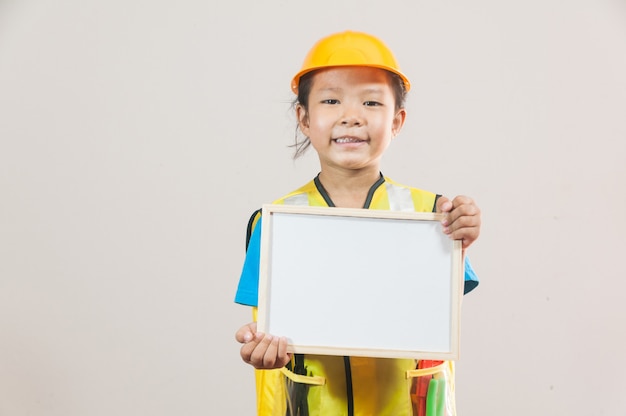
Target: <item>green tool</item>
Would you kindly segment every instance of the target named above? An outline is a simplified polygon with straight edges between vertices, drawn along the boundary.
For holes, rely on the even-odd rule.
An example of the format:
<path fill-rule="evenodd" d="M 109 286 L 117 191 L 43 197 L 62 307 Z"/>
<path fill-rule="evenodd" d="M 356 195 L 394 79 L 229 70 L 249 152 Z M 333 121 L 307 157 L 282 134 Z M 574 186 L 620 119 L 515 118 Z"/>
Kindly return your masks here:
<path fill-rule="evenodd" d="M 426 403 L 426 416 L 445 416 L 445 404 L 446 388 L 445 379 L 433 379 L 429 383 L 427 396 Z"/>

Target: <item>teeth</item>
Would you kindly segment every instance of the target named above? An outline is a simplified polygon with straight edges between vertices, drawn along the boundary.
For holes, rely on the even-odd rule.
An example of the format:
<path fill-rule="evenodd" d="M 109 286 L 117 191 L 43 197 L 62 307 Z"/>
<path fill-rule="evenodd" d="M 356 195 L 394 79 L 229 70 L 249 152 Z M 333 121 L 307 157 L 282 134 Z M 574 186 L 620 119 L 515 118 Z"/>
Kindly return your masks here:
<path fill-rule="evenodd" d="M 353 138 L 338 138 L 334 140 L 338 143 L 351 143 L 360 142 L 361 140 Z"/>

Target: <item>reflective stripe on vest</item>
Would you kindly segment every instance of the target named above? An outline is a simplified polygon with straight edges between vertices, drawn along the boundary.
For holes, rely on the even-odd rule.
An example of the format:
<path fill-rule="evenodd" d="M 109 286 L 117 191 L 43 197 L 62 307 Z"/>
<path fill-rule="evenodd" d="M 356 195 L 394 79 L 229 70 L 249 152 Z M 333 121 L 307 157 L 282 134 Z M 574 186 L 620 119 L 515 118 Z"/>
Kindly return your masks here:
<path fill-rule="evenodd" d="M 298 194 L 285 198 L 284 200 L 284 204 L 286 205 L 307 206 L 309 205 L 309 201 L 308 194 L 306 193 L 300 193 L 302 194 Z"/>
<path fill-rule="evenodd" d="M 415 208 L 410 189 L 408 188 L 402 187 L 386 182 L 385 185 L 388 197 L 389 205 L 389 210 L 395 211 L 414 212 Z"/>

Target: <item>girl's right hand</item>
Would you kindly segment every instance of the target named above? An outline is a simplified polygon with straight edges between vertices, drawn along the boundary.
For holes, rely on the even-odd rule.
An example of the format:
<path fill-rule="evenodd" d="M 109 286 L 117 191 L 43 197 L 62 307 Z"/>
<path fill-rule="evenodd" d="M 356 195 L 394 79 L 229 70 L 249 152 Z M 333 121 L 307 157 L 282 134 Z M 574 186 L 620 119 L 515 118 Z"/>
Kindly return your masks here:
<path fill-rule="evenodd" d="M 291 359 L 291 354 L 287 352 L 287 339 L 284 337 L 278 337 L 257 332 L 257 324 L 253 322 L 241 327 L 237 332 L 235 337 L 238 342 L 243 344 L 240 350 L 242 360 L 258 369 L 271 369 L 280 368 L 286 365 Z"/>

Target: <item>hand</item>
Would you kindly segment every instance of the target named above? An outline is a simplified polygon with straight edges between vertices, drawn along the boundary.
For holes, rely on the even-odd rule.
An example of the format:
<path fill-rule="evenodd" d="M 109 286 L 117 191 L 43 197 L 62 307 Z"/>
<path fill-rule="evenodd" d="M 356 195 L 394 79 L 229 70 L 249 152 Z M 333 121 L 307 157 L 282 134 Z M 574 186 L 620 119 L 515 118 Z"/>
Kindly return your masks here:
<path fill-rule="evenodd" d="M 278 337 L 257 332 L 257 324 L 254 322 L 245 325 L 238 330 L 235 337 L 238 342 L 243 344 L 240 350 L 242 360 L 258 369 L 271 369 L 280 368 L 286 365 L 291 359 L 291 354 L 287 352 L 287 339 L 284 337 Z"/>
<path fill-rule="evenodd" d="M 442 222 L 443 228 L 443 232 L 455 240 L 462 240 L 462 249 L 464 250 L 470 246 L 478 237 L 480 233 L 481 219 L 481 213 L 479 208 L 471 198 L 464 196 L 457 196 L 451 201 L 447 198 L 442 196 L 437 201 L 436 212 L 447 214 Z"/>

